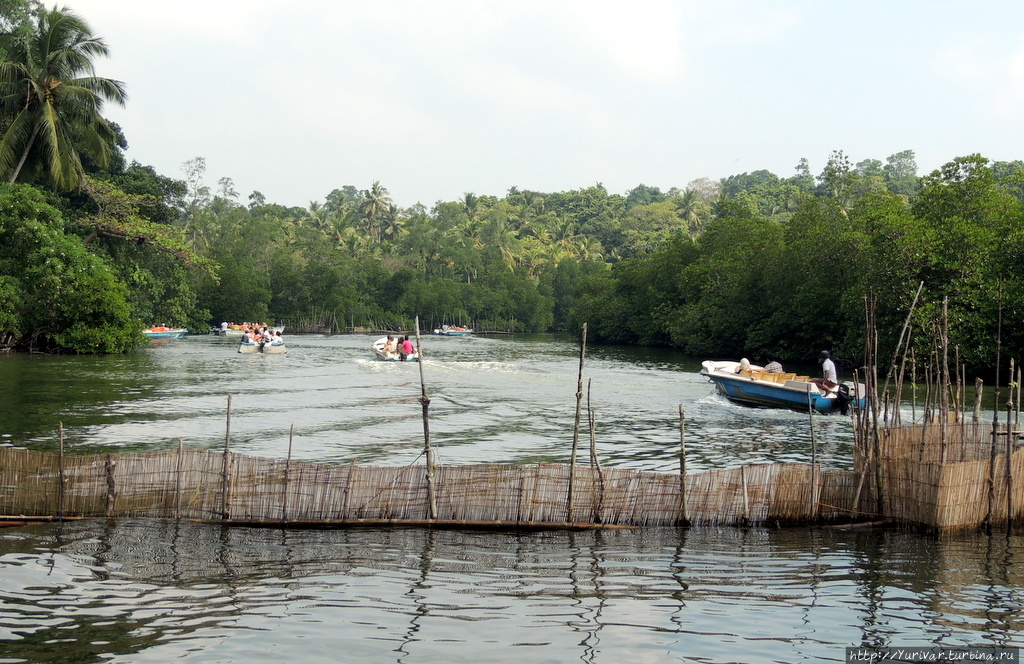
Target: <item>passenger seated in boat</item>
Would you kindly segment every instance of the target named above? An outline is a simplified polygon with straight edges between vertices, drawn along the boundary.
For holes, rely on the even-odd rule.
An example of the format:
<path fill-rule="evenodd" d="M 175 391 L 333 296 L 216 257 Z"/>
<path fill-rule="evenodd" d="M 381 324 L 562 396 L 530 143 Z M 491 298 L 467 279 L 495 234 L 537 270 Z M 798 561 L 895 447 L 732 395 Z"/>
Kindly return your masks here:
<path fill-rule="evenodd" d="M 736 370 L 736 373 L 741 373 L 745 371 L 749 372 L 751 369 L 750 361 L 746 358 L 741 358 L 740 362 Z"/>
<path fill-rule="evenodd" d="M 392 335 L 388 335 L 382 350 L 386 359 L 391 359 L 397 355 L 397 340 Z"/>
<path fill-rule="evenodd" d="M 824 350 L 820 352 L 819 363 L 822 367 L 822 378 L 813 378 L 809 381 L 818 386 L 822 392 L 827 392 L 834 389 L 838 386 L 838 377 L 835 362 L 831 360 L 829 351 Z"/>
<path fill-rule="evenodd" d="M 783 369 L 782 365 L 772 356 L 768 356 L 769 362 L 765 366 L 765 370 L 769 373 L 782 373 Z"/>
<path fill-rule="evenodd" d="M 405 361 L 409 356 L 414 354 L 415 350 L 414 346 L 408 336 L 404 336 L 401 343 L 400 354 L 400 360 Z"/>

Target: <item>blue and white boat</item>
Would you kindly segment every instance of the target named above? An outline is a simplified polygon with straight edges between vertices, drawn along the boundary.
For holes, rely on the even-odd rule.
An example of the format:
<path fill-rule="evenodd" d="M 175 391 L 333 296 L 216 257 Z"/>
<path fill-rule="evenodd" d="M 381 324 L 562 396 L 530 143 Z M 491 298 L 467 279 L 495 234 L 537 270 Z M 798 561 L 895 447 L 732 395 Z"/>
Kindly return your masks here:
<path fill-rule="evenodd" d="M 700 373 L 714 383 L 719 393 L 732 402 L 748 406 L 774 408 L 783 408 L 806 412 L 812 407 L 819 412 L 826 413 L 836 411 L 846 414 L 850 404 L 863 409 L 865 402 L 865 386 L 847 381 L 832 389 L 826 389 L 811 381 L 809 376 L 803 376 L 792 373 L 769 373 L 763 367 L 752 365 L 742 367 L 739 361 L 708 361 L 702 362 Z"/>
<path fill-rule="evenodd" d="M 460 326 L 452 326 L 444 325 L 441 327 L 433 330 L 433 335 L 446 336 L 468 336 L 474 333 L 473 329 Z"/>
<path fill-rule="evenodd" d="M 143 334 L 152 339 L 157 339 L 172 338 L 177 339 L 189 332 L 186 328 L 172 328 L 164 326 L 154 326 L 147 329 L 143 330 Z"/>

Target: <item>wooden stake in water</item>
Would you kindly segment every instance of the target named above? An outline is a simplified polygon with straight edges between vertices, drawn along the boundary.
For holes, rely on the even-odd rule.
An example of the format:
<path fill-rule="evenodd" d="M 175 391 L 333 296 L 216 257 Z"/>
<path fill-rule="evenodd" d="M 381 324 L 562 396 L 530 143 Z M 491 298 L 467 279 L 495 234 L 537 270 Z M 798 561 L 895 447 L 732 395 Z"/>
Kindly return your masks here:
<path fill-rule="evenodd" d="M 183 439 L 179 438 L 176 469 L 175 507 L 175 519 L 181 519 L 181 494 L 182 478 L 183 456 Z"/>
<path fill-rule="evenodd" d="M 62 519 L 64 515 L 65 481 L 64 460 L 64 434 L 63 423 L 59 422 L 59 442 L 58 475 L 58 517 Z"/>
<path fill-rule="evenodd" d="M 1005 455 L 1006 465 L 1005 472 L 1006 494 L 1006 517 L 1007 535 L 1012 534 L 1013 509 L 1013 474 L 1012 467 L 1013 445 L 1013 433 L 1012 418 L 1014 405 L 1012 387 L 1011 388 L 1011 398 L 1007 403 L 1006 441 L 1005 448 Z M 1013 368 L 1011 362 L 1011 381 L 1013 376 Z"/>
<path fill-rule="evenodd" d="M 417 315 L 415 322 L 416 348 L 417 353 L 421 386 L 421 394 L 420 401 L 422 408 L 422 415 L 424 434 L 424 451 L 426 462 L 426 485 L 428 497 L 428 509 L 429 519 L 437 519 L 437 507 L 434 480 L 434 458 L 430 439 L 428 411 L 430 402 L 425 385 L 424 374 L 424 359 L 420 333 L 419 319 Z"/>
<path fill-rule="evenodd" d="M 687 489 L 686 464 L 685 425 L 685 415 L 684 406 L 680 403 L 679 408 L 680 452 L 679 458 L 680 474 L 680 510 L 681 514 L 680 525 L 689 525 L 686 489 Z"/>
<path fill-rule="evenodd" d="M 992 528 L 993 510 L 995 499 L 995 472 L 997 451 L 999 406 L 1000 390 L 999 384 L 1001 355 L 1002 296 L 1002 282 L 1000 279 L 999 292 L 999 303 L 997 321 L 997 348 L 995 375 L 993 416 L 990 453 L 988 509 L 985 521 L 986 531 L 990 533 Z"/>
<path fill-rule="evenodd" d="M 814 427 L 814 410 L 813 399 L 811 391 L 811 384 L 808 383 L 807 390 L 809 426 L 811 445 L 811 477 L 809 513 L 812 520 L 816 520 L 818 496 L 817 495 L 817 474 L 816 441 Z"/>
<path fill-rule="evenodd" d="M 116 489 L 115 476 L 116 463 L 114 460 L 114 455 L 107 453 L 105 461 L 105 470 L 107 487 L 106 504 L 108 518 L 113 517 L 117 493 Z"/>
<path fill-rule="evenodd" d="M 603 517 L 605 490 L 605 486 L 604 475 L 597 452 L 596 443 L 596 414 L 590 403 L 591 387 L 591 381 L 588 379 L 587 396 L 588 426 L 590 437 L 590 449 L 592 469 L 596 472 L 598 480 L 598 493 L 597 502 L 594 512 L 594 523 L 603 523 Z"/>
<path fill-rule="evenodd" d="M 575 482 L 575 470 L 583 394 L 583 374 L 585 358 L 588 325 L 584 322 L 582 330 L 576 399 L 576 406 L 574 423 L 569 476 L 566 519 L 569 523 L 573 521 L 574 486 Z"/>
<path fill-rule="evenodd" d="M 290 467 L 291 463 L 293 446 L 294 423 L 290 425 L 289 438 L 289 442 L 283 481 L 282 496 L 281 521 L 286 521 L 287 517 L 288 492 L 290 476 Z"/>
<path fill-rule="evenodd" d="M 230 433 L 231 411 L 232 397 L 229 393 L 227 400 L 226 430 L 222 464 L 222 507 L 221 512 L 224 519 L 230 519 L 228 488 L 229 490 L 229 465 L 230 443 Z"/>
<path fill-rule="evenodd" d="M 748 490 L 745 471 L 745 465 L 740 465 L 740 473 L 742 489 L 743 507 L 743 525 L 745 526 L 749 525 L 750 521 L 749 501 Z"/>

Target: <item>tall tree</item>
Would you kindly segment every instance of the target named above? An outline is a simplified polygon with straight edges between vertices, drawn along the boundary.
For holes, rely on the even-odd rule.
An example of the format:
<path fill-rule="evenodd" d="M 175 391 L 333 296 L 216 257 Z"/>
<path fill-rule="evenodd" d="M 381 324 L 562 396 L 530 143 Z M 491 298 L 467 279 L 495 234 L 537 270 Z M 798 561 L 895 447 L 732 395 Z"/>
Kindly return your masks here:
<path fill-rule="evenodd" d="M 374 181 L 370 189 L 362 191 L 362 198 L 359 203 L 359 211 L 363 218 L 368 233 L 376 242 L 380 241 L 384 223 L 391 208 L 392 200 L 387 189 L 382 186 L 379 181 Z"/>
<path fill-rule="evenodd" d="M 76 190 L 82 187 L 84 171 L 79 153 L 80 149 L 91 156 L 100 167 L 106 167 L 117 138 L 115 129 L 100 115 L 106 101 L 123 105 L 126 99 L 123 83 L 94 75 L 93 58 L 109 55 L 107 47 L 81 18 L 65 7 L 39 12 L 29 35 L 14 29 L 0 33 L 0 51 L 5 59 L 0 64 L 0 110 L 8 123 L 0 141 L 0 172 L 6 174 L 9 182 L 34 178 L 44 171 L 57 189 Z"/>
<path fill-rule="evenodd" d="M 894 193 L 912 197 L 917 193 L 921 186 L 917 173 L 917 167 L 914 150 L 904 150 L 887 157 L 886 164 L 883 168 L 886 186 Z"/>

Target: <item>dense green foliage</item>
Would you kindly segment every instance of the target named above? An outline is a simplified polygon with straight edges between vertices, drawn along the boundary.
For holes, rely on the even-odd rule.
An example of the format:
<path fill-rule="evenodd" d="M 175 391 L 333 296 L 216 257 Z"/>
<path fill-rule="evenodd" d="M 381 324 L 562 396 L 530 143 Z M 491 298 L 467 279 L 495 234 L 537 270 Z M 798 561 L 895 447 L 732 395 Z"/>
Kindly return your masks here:
<path fill-rule="evenodd" d="M 1024 350 L 1024 162 L 990 162 L 977 155 L 958 158 L 933 173 L 919 178 L 912 150 L 852 164 L 842 152 L 833 152 L 817 177 L 804 158 L 789 178 L 763 170 L 712 180 L 703 178 L 667 191 L 643 183 L 620 196 L 599 185 L 559 193 L 510 189 L 503 198 L 466 193 L 460 200 L 398 209 L 380 181 L 363 190 L 345 184 L 304 208 L 275 204 L 256 190 L 241 202 L 230 178 L 220 178 L 214 191 L 204 183 L 205 159 L 185 162 L 180 181 L 123 159 L 124 135 L 100 115 L 102 100 L 124 101 L 120 83 L 92 77 L 92 59 L 107 52 L 83 21 L 65 10 L 46 10 L 32 0 L 0 2 L 0 80 L 5 102 L 0 108 L 0 175 L 26 186 L 9 185 L 0 192 L 0 346 L 88 352 L 121 352 L 139 341 L 141 326 L 159 323 L 201 330 L 221 321 L 277 321 L 298 330 L 340 330 L 360 326 L 408 329 L 417 316 L 425 330 L 444 323 L 517 331 L 578 331 L 584 322 L 597 342 L 672 346 L 698 356 L 809 359 L 824 347 L 855 359 L 863 347 L 866 302 L 877 302 L 877 323 L 884 343 L 893 346 L 920 283 L 925 285 L 913 318 L 916 347 L 926 354 L 943 300 L 948 300 L 951 326 L 960 358 L 978 369 L 992 364 L 998 339 L 1009 356 Z M 41 132 L 58 142 L 39 142 Z"/>
<path fill-rule="evenodd" d="M 925 286 L 913 319 L 919 350 L 927 355 L 943 301 L 947 297 L 952 341 L 961 359 L 976 369 L 993 364 L 1000 338 L 1006 355 L 1017 356 L 1024 347 L 1024 273 L 1024 216 L 1020 186 L 1024 164 L 990 164 L 980 156 L 961 157 L 921 179 L 916 187 L 888 187 L 880 177 L 842 168 L 821 174 L 819 191 L 805 194 L 784 214 L 765 215 L 785 184 L 764 174 L 748 180 L 719 204 L 717 214 L 692 241 L 685 237 L 648 255 L 616 264 L 611 273 L 581 285 L 582 297 L 573 315 L 577 323 L 589 320 L 599 339 L 620 343 L 665 343 L 698 355 L 767 357 L 773 355 L 794 360 L 810 360 L 821 348 L 838 349 L 845 357 L 858 358 L 863 347 L 866 299 L 877 300 L 877 325 L 887 348 L 893 348 L 920 282 Z M 736 181 L 731 177 L 723 182 L 726 192 Z M 913 190 L 913 200 L 901 192 Z"/>
<path fill-rule="evenodd" d="M 28 347 L 41 350 L 60 348 L 99 353 L 122 352 L 136 345 L 143 338 L 139 329 L 134 326 L 128 302 L 128 289 L 115 275 L 108 264 L 88 251 L 77 236 L 66 233 L 59 212 L 45 203 L 39 193 L 27 186 L 4 184 L 0 186 L 0 329 L 24 338 L 22 343 Z"/>

